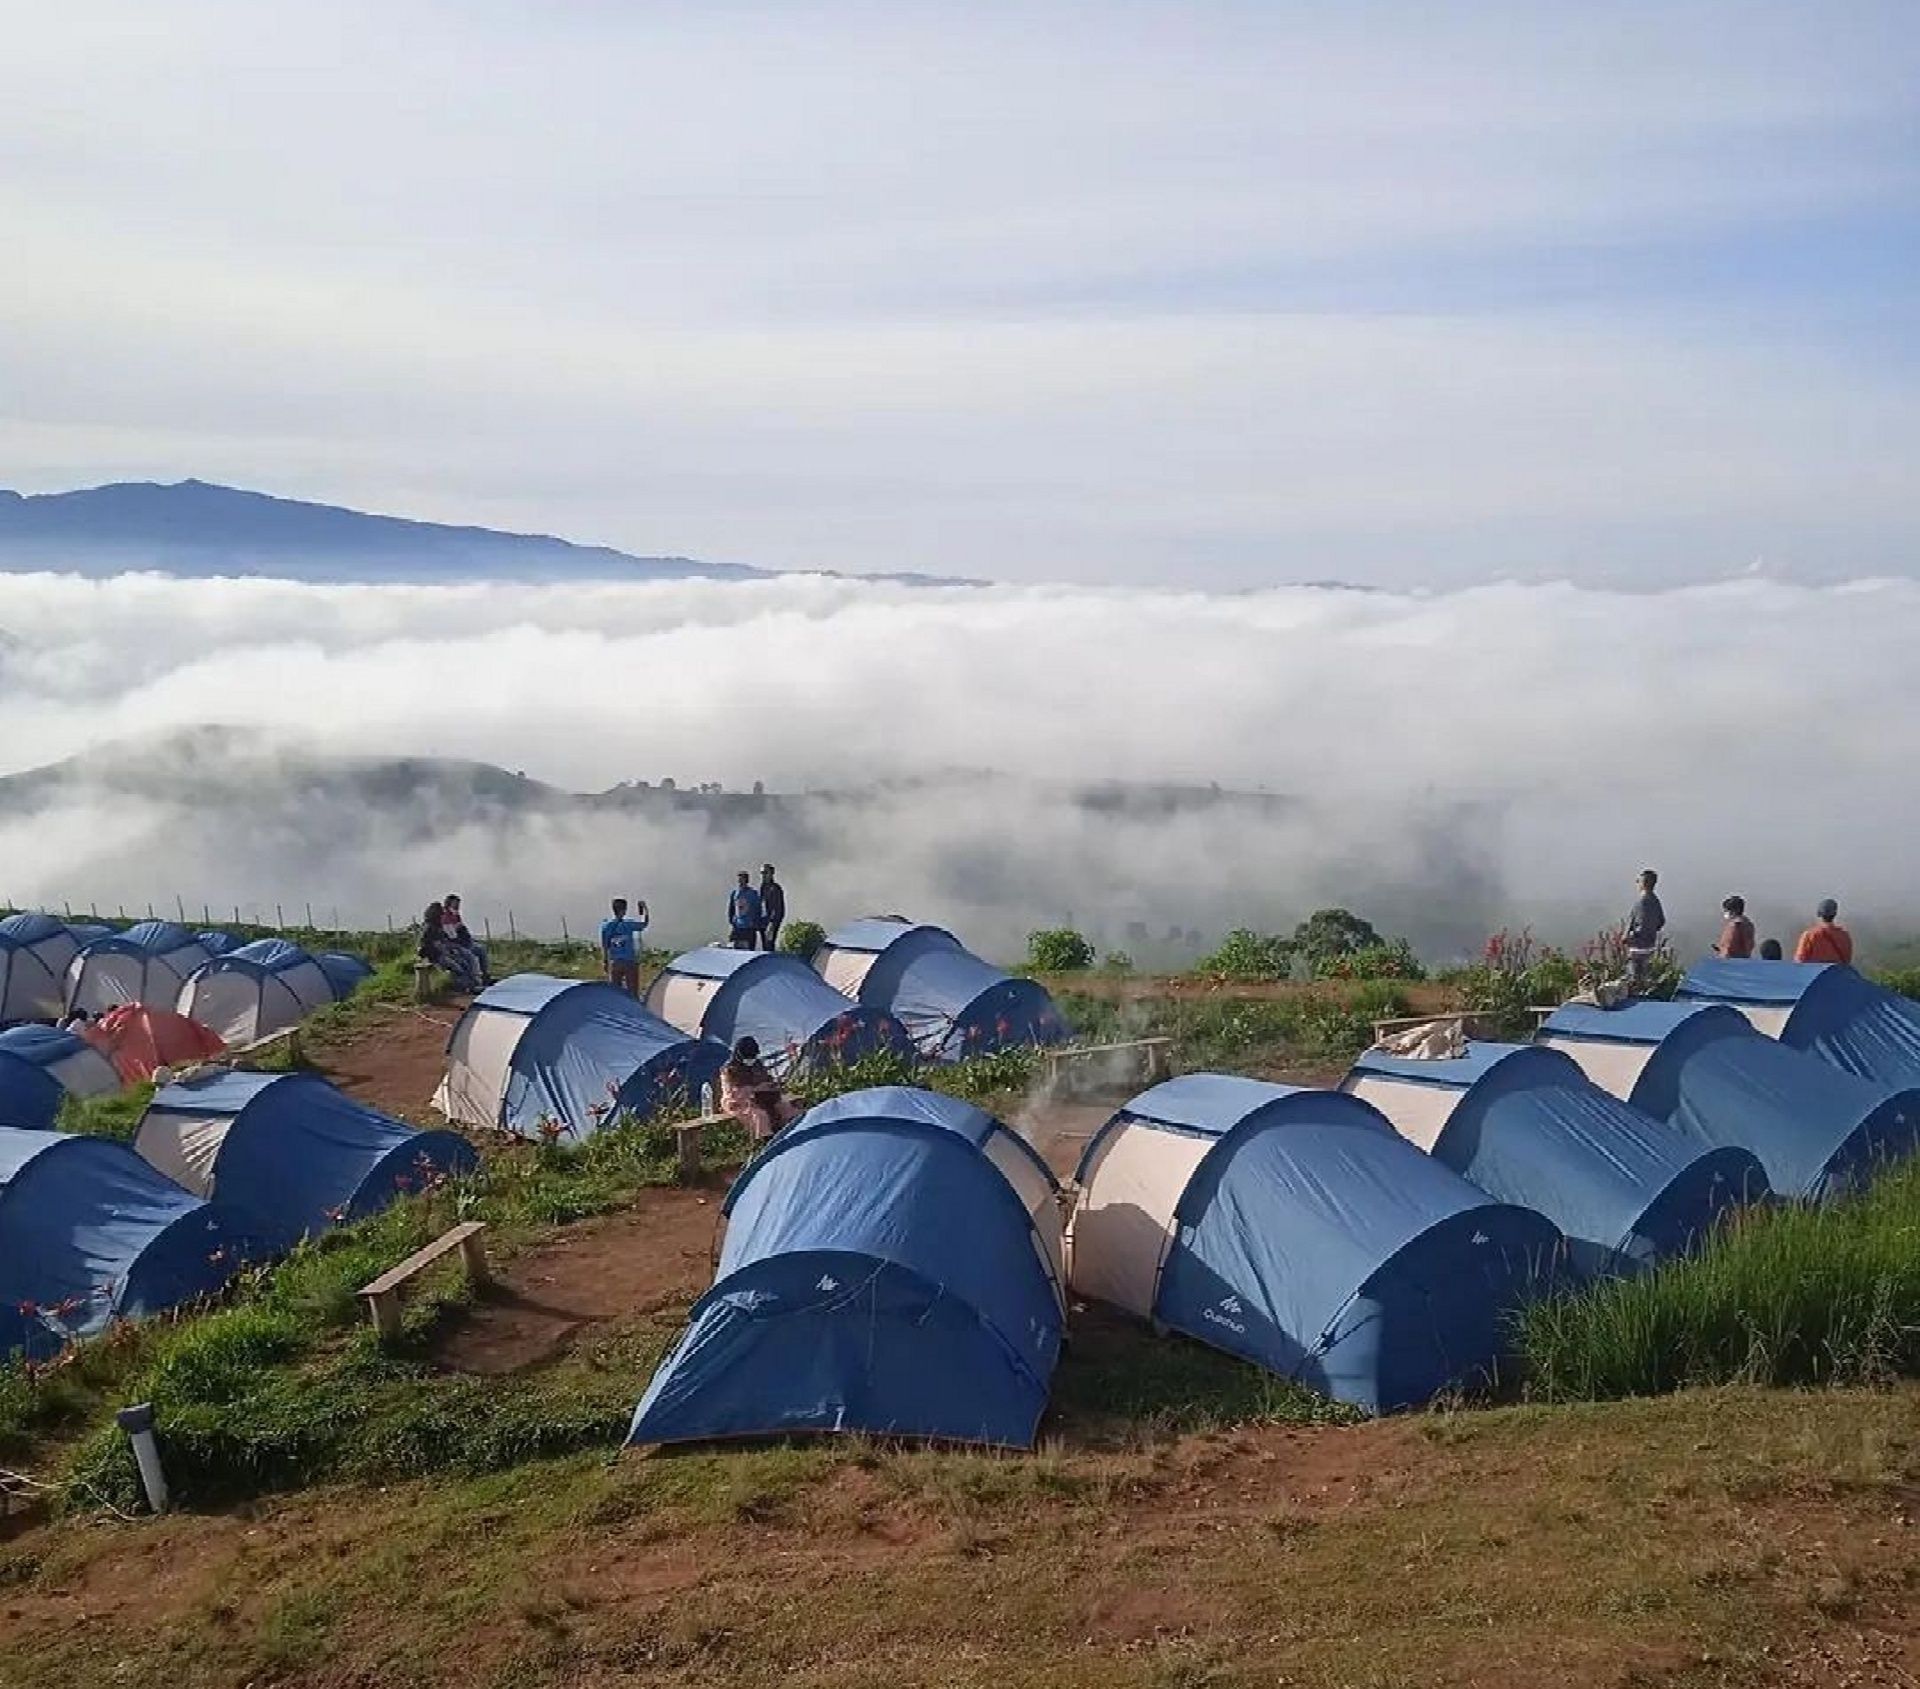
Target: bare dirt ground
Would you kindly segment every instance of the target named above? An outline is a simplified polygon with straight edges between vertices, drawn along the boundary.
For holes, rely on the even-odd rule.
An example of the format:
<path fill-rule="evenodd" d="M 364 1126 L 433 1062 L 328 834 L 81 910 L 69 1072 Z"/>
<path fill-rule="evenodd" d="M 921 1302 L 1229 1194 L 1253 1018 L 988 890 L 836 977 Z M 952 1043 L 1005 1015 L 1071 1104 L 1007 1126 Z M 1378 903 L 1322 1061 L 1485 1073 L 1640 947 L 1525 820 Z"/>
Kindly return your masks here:
<path fill-rule="evenodd" d="M 497 1271 L 497 1282 L 439 1341 L 433 1358 L 449 1369 L 484 1375 L 507 1374 L 552 1360 L 585 1334 L 611 1324 L 633 1324 L 664 1316 L 674 1324 L 709 1283 L 722 1191 L 716 1189 L 646 1190 L 625 1210 L 560 1228 L 547 1240 L 517 1253 Z"/>
<path fill-rule="evenodd" d="M 466 1005 L 464 1001 L 426 1005 L 381 1005 L 370 1019 L 345 1038 L 312 1039 L 305 1049 L 307 1059 L 350 1095 L 367 1104 L 416 1124 L 446 1124 L 431 1108 L 431 1099 L 445 1071 L 446 1044 Z"/>

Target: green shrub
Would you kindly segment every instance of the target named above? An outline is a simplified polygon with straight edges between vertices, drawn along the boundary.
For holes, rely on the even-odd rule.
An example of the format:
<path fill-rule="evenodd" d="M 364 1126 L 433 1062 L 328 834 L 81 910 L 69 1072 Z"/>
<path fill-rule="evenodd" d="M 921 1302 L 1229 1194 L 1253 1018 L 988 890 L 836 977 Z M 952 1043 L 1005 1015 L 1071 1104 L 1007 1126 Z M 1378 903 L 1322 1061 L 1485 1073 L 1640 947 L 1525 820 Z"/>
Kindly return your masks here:
<path fill-rule="evenodd" d="M 1264 935 L 1240 927 L 1228 933 L 1217 950 L 1195 963 L 1195 972 L 1237 981 L 1266 982 L 1285 980 L 1291 976 L 1294 956 L 1294 942 L 1276 935 Z"/>
<path fill-rule="evenodd" d="M 1503 929 L 1487 939 L 1480 961 L 1461 971 L 1456 980 L 1463 1006 L 1491 1022 L 1498 1037 L 1530 1038 L 1536 1028 L 1531 1007 L 1561 1004 L 1579 988 L 1580 966 L 1562 951 L 1536 943 L 1529 928 L 1514 932 Z"/>
<path fill-rule="evenodd" d="M 795 920 L 786 924 L 782 929 L 778 943 L 779 951 L 810 962 L 825 941 L 826 933 L 822 924 L 808 920 Z"/>
<path fill-rule="evenodd" d="M 1031 969 L 1044 973 L 1059 973 L 1089 969 L 1095 961 L 1095 949 L 1083 935 L 1069 928 L 1039 930 L 1030 933 L 1028 958 Z"/>
<path fill-rule="evenodd" d="M 1317 958 L 1313 964 L 1313 977 L 1323 979 L 1369 981 L 1387 980 L 1420 981 L 1426 979 L 1426 971 L 1404 938 L 1396 938 L 1342 955 Z"/>
<path fill-rule="evenodd" d="M 1920 1001 L 1920 967 L 1877 969 L 1872 976 L 1877 982 L 1893 992 L 1912 1000 Z"/>

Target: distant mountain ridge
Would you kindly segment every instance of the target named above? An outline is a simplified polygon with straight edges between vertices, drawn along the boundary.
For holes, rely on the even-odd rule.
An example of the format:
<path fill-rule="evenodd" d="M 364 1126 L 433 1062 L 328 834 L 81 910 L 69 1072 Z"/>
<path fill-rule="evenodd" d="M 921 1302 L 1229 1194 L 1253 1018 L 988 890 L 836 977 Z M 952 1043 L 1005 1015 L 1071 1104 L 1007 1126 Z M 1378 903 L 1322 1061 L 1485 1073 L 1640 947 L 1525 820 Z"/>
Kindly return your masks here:
<path fill-rule="evenodd" d="M 552 536 L 422 522 L 189 480 L 177 483 L 119 483 L 69 492 L 26 495 L 0 488 L 0 573 L 44 570 L 98 576 L 141 570 L 198 578 L 251 574 L 310 581 L 451 582 L 466 579 L 577 580 L 757 579 L 769 571 L 671 556 L 634 556 L 608 547 L 580 545 Z"/>

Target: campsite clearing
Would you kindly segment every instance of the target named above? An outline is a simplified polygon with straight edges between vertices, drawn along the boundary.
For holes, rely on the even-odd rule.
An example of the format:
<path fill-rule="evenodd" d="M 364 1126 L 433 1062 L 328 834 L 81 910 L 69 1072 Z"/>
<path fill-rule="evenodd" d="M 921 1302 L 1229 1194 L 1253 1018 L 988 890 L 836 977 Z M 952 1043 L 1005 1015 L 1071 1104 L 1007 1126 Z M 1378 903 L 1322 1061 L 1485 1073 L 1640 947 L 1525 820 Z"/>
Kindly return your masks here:
<path fill-rule="evenodd" d="M 894 1447 L 858 1440 L 615 1455 L 617 1418 L 705 1285 L 722 1182 L 638 1189 L 572 1223 L 515 1222 L 486 1295 L 434 1308 L 402 1366 L 354 1376 L 357 1331 L 312 1380 L 421 1395 L 419 1425 L 370 1414 L 365 1437 L 438 1437 L 431 1476 L 335 1483 L 158 1521 L 0 1519 L 0 1689 L 236 1689 L 248 1683 L 531 1689 L 533 1685 L 948 1686 L 1212 1689 L 1564 1684 L 1673 1689 L 1828 1689 L 1920 1683 L 1920 1386 L 1816 1391 L 1700 1390 L 1652 1400 L 1420 1413 L 1365 1424 L 1228 1356 L 1079 1309 L 1034 1456 Z M 346 1006 L 303 1043 L 306 1058 L 360 1099 L 425 1123 L 456 1010 L 377 1000 Z M 1238 1038 L 1276 1078 L 1307 1078 L 1273 1029 L 1315 1010 L 1318 994 L 1271 1002 L 1230 989 L 1208 1003 L 1138 993 L 1141 1010 L 1173 1022 L 1187 1068 Z M 441 1446 L 481 1428 L 463 1413 L 476 1392 L 592 1424 L 585 1451 L 479 1471 Z M 1060 1171 L 1110 1112 L 1098 1102 L 1007 1109 Z"/>

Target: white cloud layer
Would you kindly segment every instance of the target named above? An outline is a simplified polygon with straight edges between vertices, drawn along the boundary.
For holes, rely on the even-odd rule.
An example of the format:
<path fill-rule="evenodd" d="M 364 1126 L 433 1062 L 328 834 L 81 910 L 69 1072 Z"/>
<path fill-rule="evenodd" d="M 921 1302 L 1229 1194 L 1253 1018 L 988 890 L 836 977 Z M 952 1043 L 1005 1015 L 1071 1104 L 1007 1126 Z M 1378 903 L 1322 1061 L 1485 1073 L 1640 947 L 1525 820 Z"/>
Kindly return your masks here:
<path fill-rule="evenodd" d="M 0 811 L 0 897 L 111 906 L 306 903 L 359 921 L 401 914 L 458 880 L 476 908 L 578 931 L 613 890 L 650 895 L 676 942 L 702 938 L 731 869 L 778 848 L 799 909 L 834 919 L 886 907 L 952 922 L 1003 951 L 1032 925 L 1071 914 L 1119 944 L 1127 926 L 1284 926 L 1324 901 L 1351 902 L 1442 953 L 1472 944 L 1491 922 L 1532 920 L 1571 937 L 1618 913 L 1634 869 L 1661 866 L 1675 919 L 1700 937 L 1725 891 L 1744 891 L 1766 931 L 1785 935 L 1821 894 L 1893 923 L 1911 908 L 1908 842 L 1920 825 L 1920 584 L 1895 580 L 1819 589 L 1756 579 L 1649 595 L 1515 584 L 1426 597 L 1291 589 L 1240 595 L 1061 588 L 923 589 L 802 577 L 757 584 L 376 587 L 25 576 L 0 579 L 0 768 L 13 772 L 114 740 L 209 722 L 257 727 L 337 753 L 474 757 L 579 791 L 665 777 L 792 792 L 989 769 L 1040 785 L 955 783 L 813 811 L 806 825 L 712 836 L 701 821 L 598 817 L 409 832 L 373 813 L 306 826 L 265 762 L 258 797 L 195 816 L 165 790 L 136 799 L 85 794 L 23 820 Z M 1301 800 L 1282 816 L 1235 804 L 1166 816 L 1089 814 L 1046 783 L 1106 780 L 1264 791 Z"/>

